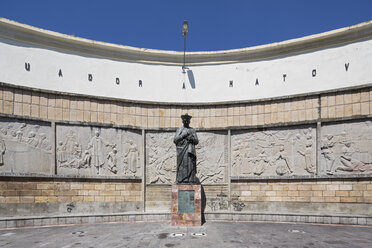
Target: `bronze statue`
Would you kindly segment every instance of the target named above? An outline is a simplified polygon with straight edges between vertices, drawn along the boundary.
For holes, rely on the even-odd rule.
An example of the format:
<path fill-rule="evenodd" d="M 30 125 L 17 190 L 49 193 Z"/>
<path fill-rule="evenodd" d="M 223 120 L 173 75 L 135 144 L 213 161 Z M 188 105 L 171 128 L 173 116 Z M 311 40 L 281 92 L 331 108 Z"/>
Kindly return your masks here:
<path fill-rule="evenodd" d="M 189 126 L 190 122 L 191 116 L 186 113 L 185 115 L 181 115 L 183 126 L 177 129 L 174 139 L 174 143 L 176 144 L 177 154 L 177 176 L 176 178 L 177 184 L 194 184 L 198 183 L 196 176 L 196 152 L 195 147 L 198 143 L 198 139 L 195 130 Z"/>

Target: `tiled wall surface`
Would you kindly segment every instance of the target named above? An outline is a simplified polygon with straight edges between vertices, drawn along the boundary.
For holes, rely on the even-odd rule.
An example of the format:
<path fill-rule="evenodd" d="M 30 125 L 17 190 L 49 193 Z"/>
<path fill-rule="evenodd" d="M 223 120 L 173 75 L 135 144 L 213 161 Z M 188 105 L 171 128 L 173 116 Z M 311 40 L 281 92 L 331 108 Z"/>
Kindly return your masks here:
<path fill-rule="evenodd" d="M 19 179 L 18 180 L 6 181 L 0 181 L 0 203 L 50 203 L 59 202 L 57 203 L 70 202 L 138 202 L 142 200 L 141 193 L 141 183 L 109 182 L 98 182 L 86 181 L 85 182 L 73 181 L 33 180 L 31 181 Z"/>
<path fill-rule="evenodd" d="M 232 183 L 231 188 L 231 193 L 234 194 L 239 195 L 241 201 L 250 202 L 307 202 L 330 203 L 372 203 L 372 180 L 328 180 L 326 181 L 310 181 L 290 182 L 292 181 L 272 182 L 268 181 L 264 182 L 246 182 Z"/>
<path fill-rule="evenodd" d="M 352 90 L 340 93 L 331 93 L 316 95 L 247 103 L 190 106 L 135 103 L 128 103 L 117 100 L 97 99 L 81 96 L 72 96 L 43 93 L 6 87 L 1 87 L 0 96 L 0 113 L 25 116 L 54 120 L 89 122 L 123 125 L 144 128 L 175 128 L 181 125 L 180 115 L 186 112 L 193 116 L 192 125 L 196 128 L 215 128 L 240 127 L 286 123 L 314 120 L 320 118 L 327 118 L 346 117 L 372 114 L 372 89 Z"/>

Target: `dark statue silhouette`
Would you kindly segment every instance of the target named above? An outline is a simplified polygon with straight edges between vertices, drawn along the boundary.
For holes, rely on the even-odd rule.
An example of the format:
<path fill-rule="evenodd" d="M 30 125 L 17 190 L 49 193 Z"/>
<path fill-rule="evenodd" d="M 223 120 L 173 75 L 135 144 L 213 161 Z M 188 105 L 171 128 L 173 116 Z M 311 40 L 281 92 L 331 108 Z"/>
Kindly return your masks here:
<path fill-rule="evenodd" d="M 195 130 L 189 126 L 190 122 L 191 116 L 186 113 L 185 115 L 181 115 L 183 126 L 177 129 L 174 139 L 174 143 L 176 144 L 177 154 L 177 173 L 176 180 L 177 184 L 199 184 L 199 181 L 196 176 L 196 154 L 195 145 L 199 143 Z"/>

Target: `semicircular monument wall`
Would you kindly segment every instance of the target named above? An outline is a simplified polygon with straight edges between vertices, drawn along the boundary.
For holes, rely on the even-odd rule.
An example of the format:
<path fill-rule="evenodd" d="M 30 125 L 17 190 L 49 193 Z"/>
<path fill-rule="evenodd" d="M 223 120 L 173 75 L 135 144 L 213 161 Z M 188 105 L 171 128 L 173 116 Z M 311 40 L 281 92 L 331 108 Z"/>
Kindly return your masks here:
<path fill-rule="evenodd" d="M 372 21 L 350 27 L 312 36 L 257 47 L 215 52 L 186 52 L 186 70 L 182 69 L 183 53 L 129 47 L 88 40 L 44 30 L 0 18 L 0 227 L 136 220 L 171 220 L 171 185 L 175 183 L 176 151 L 173 141 L 174 132 L 181 124 L 180 114 L 188 113 L 192 115 L 191 124 L 196 130 L 200 141 L 196 148 L 197 158 L 197 175 L 202 184 L 205 197 L 204 212 L 206 220 L 258 220 L 356 224 L 372 224 L 372 58 Z"/>

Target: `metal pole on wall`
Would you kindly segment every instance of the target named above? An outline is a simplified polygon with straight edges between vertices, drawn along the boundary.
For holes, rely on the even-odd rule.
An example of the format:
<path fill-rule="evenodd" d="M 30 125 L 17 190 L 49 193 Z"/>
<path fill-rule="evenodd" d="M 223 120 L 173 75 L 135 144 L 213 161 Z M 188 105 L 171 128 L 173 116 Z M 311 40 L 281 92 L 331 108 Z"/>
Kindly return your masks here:
<path fill-rule="evenodd" d="M 186 50 L 186 37 L 188 34 L 188 21 L 184 21 L 182 27 L 182 35 L 184 38 L 184 51 L 183 64 L 182 69 L 183 73 L 187 73 L 186 72 L 185 70 L 187 69 L 185 63 L 186 58 L 185 54 Z"/>

